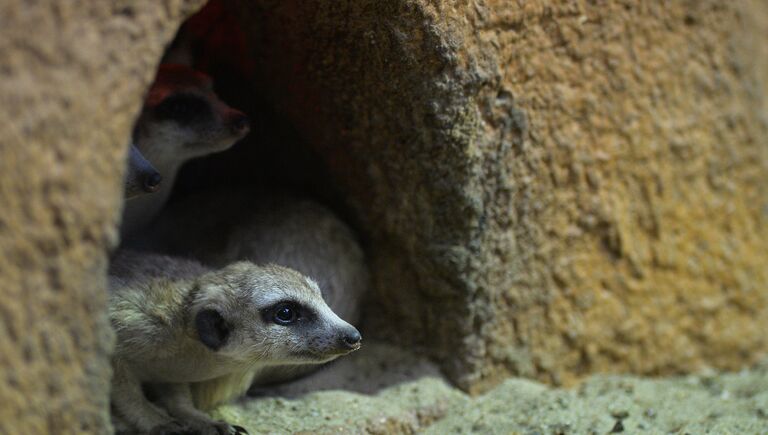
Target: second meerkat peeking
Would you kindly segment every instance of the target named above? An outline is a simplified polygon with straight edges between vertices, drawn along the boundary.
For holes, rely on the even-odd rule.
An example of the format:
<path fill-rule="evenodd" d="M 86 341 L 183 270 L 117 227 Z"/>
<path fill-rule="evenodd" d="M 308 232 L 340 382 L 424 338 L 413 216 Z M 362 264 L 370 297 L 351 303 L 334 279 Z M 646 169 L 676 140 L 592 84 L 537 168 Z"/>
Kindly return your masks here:
<path fill-rule="evenodd" d="M 154 218 L 168 200 L 177 174 L 182 165 L 188 160 L 228 149 L 250 132 L 250 120 L 244 113 L 227 105 L 214 93 L 212 80 L 208 76 L 185 65 L 173 64 L 162 64 L 159 69 L 157 76 L 146 97 L 144 106 L 134 129 L 133 140 L 138 149 L 163 177 L 163 181 L 156 193 L 133 199 L 125 205 L 121 232 L 124 238 L 136 234 Z"/>

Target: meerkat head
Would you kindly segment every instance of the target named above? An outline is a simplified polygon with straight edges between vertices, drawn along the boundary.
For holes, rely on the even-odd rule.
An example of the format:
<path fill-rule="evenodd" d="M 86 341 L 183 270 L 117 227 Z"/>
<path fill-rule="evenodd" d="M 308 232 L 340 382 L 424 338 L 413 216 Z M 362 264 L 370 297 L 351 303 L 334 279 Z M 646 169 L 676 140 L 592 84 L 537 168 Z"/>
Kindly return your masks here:
<path fill-rule="evenodd" d="M 248 117 L 243 113 L 227 105 L 219 99 L 213 90 L 212 80 L 208 76 L 185 65 L 164 64 L 159 67 L 157 76 L 147 95 L 143 109 L 134 129 L 134 138 L 139 148 L 149 160 L 156 165 L 181 164 L 188 159 L 226 150 L 249 132 L 250 125 Z"/>
<path fill-rule="evenodd" d="M 323 363 L 358 349 L 361 344 L 361 336 L 357 329 L 338 317 L 324 302 L 318 285 L 311 279 L 291 269 L 273 265 L 259 266 L 249 262 L 239 262 L 218 271 L 212 272 L 200 278 L 189 317 L 194 326 L 194 336 L 212 351 L 243 361 L 251 360 L 269 364 L 290 364 Z"/>
<path fill-rule="evenodd" d="M 125 188 L 125 199 L 130 199 L 145 194 L 157 191 L 162 180 L 161 174 L 146 160 L 138 149 L 132 144 L 129 152 L 128 167 L 126 173 L 124 186 Z"/>

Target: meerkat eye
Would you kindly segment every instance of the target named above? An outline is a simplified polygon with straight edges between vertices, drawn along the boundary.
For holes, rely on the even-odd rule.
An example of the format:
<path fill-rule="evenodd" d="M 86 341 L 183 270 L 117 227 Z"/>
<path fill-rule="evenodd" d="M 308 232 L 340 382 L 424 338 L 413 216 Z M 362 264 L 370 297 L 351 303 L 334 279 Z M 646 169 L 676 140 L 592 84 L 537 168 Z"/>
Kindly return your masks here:
<path fill-rule="evenodd" d="M 191 94 L 180 93 L 166 98 L 161 104 L 157 106 L 156 111 L 158 118 L 175 121 L 181 124 L 190 124 L 202 121 L 210 116 L 211 110 L 209 103 L 199 96 Z"/>
<path fill-rule="evenodd" d="M 298 320 L 300 312 L 297 306 L 293 304 L 287 303 L 278 304 L 274 309 L 273 314 L 273 321 L 280 325 L 290 325 L 294 323 Z"/>

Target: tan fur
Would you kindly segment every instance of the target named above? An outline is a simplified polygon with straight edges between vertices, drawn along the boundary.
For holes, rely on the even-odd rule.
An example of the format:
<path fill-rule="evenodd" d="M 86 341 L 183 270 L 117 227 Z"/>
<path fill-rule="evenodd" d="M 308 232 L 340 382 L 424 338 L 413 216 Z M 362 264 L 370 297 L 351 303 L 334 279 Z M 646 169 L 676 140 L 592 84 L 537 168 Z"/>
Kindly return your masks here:
<path fill-rule="evenodd" d="M 251 370 L 245 370 L 234 372 L 219 378 L 210 381 L 206 381 L 193 384 L 192 389 L 193 399 L 196 406 L 201 409 L 209 410 L 220 404 L 225 403 L 237 397 L 244 395 L 250 387 L 255 377 L 263 367 L 255 367 Z"/>
<path fill-rule="evenodd" d="M 187 425 L 197 429 L 230 428 L 226 423 L 212 421 L 200 411 L 230 400 L 244 393 L 261 368 L 279 364 L 323 363 L 355 349 L 348 339 L 356 330 L 333 313 L 323 301 L 316 283 L 295 271 L 275 265 L 260 266 L 242 261 L 213 271 L 192 260 L 138 252 L 120 251 L 114 256 L 110 270 L 110 318 L 117 335 L 117 344 L 113 360 L 115 379 L 113 383 L 113 404 L 117 415 L 123 422 L 143 431 L 170 425 Z M 212 348 L 205 340 L 197 322 L 201 315 L 213 311 L 221 318 L 227 332 L 226 338 L 219 347 Z M 274 306 L 283 306 L 287 300 L 306 313 L 302 321 L 288 326 L 274 323 L 269 316 Z M 142 384 L 158 396 L 157 403 L 151 403 L 142 395 Z"/>
<path fill-rule="evenodd" d="M 359 320 L 361 303 L 369 288 L 368 270 L 363 252 L 352 231 L 327 208 L 313 201 L 288 195 L 279 195 L 250 191 L 214 190 L 193 195 L 171 205 L 146 232 L 140 244 L 164 252 L 192 257 L 212 266 L 221 266 L 233 261 L 246 260 L 259 264 L 274 263 L 297 270 L 318 282 L 324 299 L 336 314 L 355 325 Z M 271 367 L 263 370 L 253 378 L 256 384 L 274 383 L 292 379 L 314 370 L 316 366 L 293 366 L 287 367 Z"/>

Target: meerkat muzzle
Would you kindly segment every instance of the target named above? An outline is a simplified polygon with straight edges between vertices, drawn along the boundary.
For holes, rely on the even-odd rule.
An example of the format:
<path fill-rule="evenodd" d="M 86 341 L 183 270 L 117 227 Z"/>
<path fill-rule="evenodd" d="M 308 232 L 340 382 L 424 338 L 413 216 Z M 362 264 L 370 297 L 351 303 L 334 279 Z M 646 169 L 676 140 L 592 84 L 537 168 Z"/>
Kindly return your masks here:
<path fill-rule="evenodd" d="M 339 339 L 339 349 L 345 352 L 350 352 L 358 349 L 361 347 L 361 343 L 362 337 L 358 330 L 353 327 L 342 333 Z"/>
<path fill-rule="evenodd" d="M 162 180 L 162 176 L 158 173 L 154 173 L 147 176 L 144 180 L 142 188 L 147 193 L 152 193 L 157 191 L 160 187 Z"/>
<path fill-rule="evenodd" d="M 233 111 L 233 113 L 228 121 L 231 132 L 237 136 L 242 137 L 246 135 L 250 130 L 250 121 L 248 117 L 244 113 L 237 111 Z"/>

